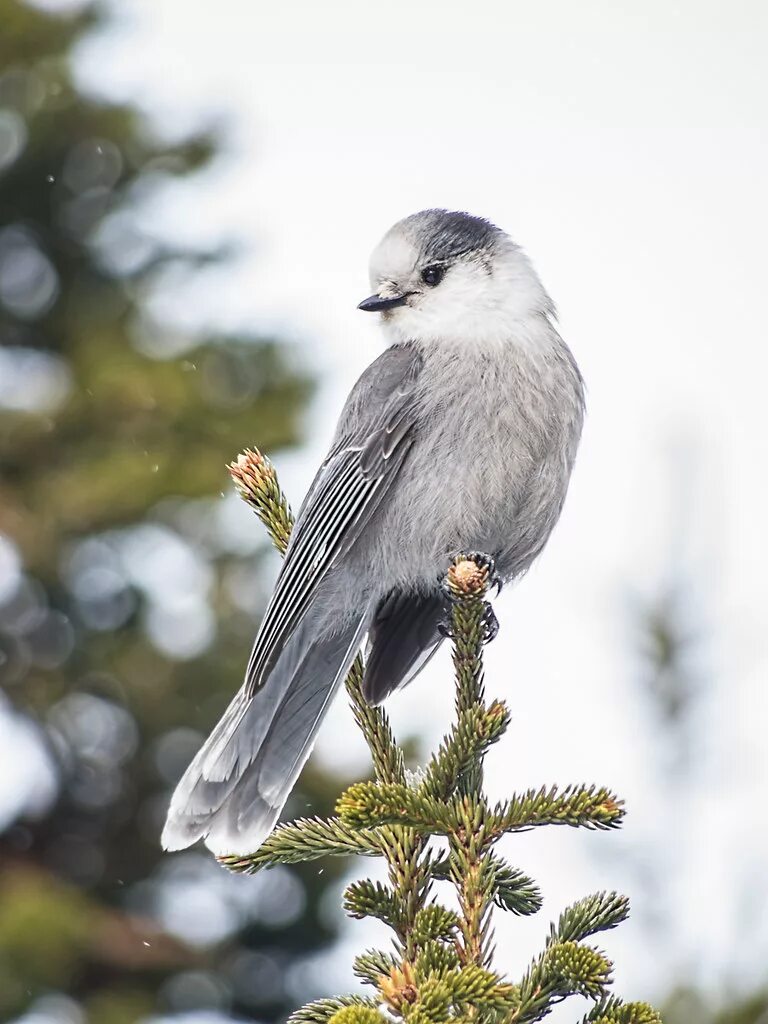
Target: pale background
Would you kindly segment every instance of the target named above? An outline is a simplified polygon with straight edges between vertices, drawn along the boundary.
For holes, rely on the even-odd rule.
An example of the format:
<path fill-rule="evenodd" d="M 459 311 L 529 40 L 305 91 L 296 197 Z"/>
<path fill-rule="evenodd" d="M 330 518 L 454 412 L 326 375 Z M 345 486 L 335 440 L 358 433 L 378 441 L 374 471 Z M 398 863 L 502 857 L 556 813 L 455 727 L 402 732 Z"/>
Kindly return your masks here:
<path fill-rule="evenodd" d="M 582 367 L 589 388 L 587 426 L 566 510 L 547 551 L 528 578 L 497 602 L 502 631 L 486 655 L 489 687 L 513 708 L 513 728 L 489 761 L 493 794 L 544 782 L 597 781 L 624 795 L 630 812 L 621 835 L 551 830 L 508 840 L 504 853 L 542 883 L 546 911 L 532 920 L 499 919 L 499 960 L 516 976 L 540 945 L 546 923 L 570 900 L 605 887 L 629 893 L 635 909 L 631 920 L 602 943 L 617 960 L 617 990 L 628 998 L 657 998 L 678 981 L 694 980 L 713 992 L 765 979 L 768 930 L 765 860 L 768 853 L 768 759 L 765 754 L 768 578 L 765 537 L 767 332 L 764 323 L 768 222 L 768 5 L 755 2 L 514 2 L 266 3 L 259 0 L 120 0 L 116 26 L 81 50 L 81 77 L 114 97 L 139 101 L 168 132 L 211 120 L 225 122 L 230 151 L 201 182 L 178 186 L 146 212 L 147 223 L 196 240 L 234 240 L 243 247 L 236 269 L 211 271 L 205 288 L 166 290 L 156 312 L 188 329 L 204 320 L 218 329 L 279 327 L 323 377 L 303 452 L 280 463 L 282 479 L 297 501 L 324 449 L 344 394 L 381 345 L 374 318 L 354 309 L 367 290 L 367 254 L 392 221 L 427 205 L 465 209 L 496 221 L 527 249 L 560 310 L 561 329 Z M 692 671 L 700 682 L 687 771 L 675 767 L 643 689 L 633 624 L 637 605 L 659 599 L 669 586 L 679 586 L 696 637 Z M 440 658 L 390 708 L 398 728 L 433 740 L 448 719 L 451 697 L 448 658 Z M 362 766 L 364 753 L 341 700 L 322 734 L 317 756 Z M 374 936 L 354 922 L 333 958 L 330 985 L 347 986 L 352 952 Z"/>

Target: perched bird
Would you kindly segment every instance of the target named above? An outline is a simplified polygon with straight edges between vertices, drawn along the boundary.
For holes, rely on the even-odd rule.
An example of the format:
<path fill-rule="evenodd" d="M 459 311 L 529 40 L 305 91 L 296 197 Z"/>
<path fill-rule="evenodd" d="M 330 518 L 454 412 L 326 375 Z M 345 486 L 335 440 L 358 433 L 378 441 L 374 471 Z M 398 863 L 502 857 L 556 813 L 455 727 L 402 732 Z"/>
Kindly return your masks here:
<path fill-rule="evenodd" d="M 331 447 L 300 509 L 276 586 L 254 644 L 243 686 L 177 785 L 161 840 L 167 850 L 182 849 L 200 838 L 217 854 L 254 852 L 270 833 L 309 753 L 332 699 L 367 636 L 364 695 L 374 705 L 414 678 L 442 641 L 445 612 L 441 581 L 456 551 L 487 552 L 501 582 L 523 575 L 543 548 L 561 512 L 582 427 L 584 386 L 576 363 L 554 326 L 554 307 L 527 257 L 506 233 L 484 219 L 459 212 L 426 209 L 395 224 L 375 249 L 370 264 L 372 295 L 359 304 L 361 310 L 379 313 L 389 347 L 364 371 L 345 403 Z"/>

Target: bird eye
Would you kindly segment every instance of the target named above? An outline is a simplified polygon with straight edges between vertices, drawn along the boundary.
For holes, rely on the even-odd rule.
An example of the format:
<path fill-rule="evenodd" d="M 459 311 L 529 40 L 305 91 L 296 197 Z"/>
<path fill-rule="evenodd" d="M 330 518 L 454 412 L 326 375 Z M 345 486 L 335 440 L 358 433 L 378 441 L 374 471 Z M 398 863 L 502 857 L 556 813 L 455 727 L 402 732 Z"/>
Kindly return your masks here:
<path fill-rule="evenodd" d="M 421 278 L 424 283 L 432 287 L 438 285 L 443 279 L 445 272 L 445 268 L 441 266 L 429 266 L 422 271 Z"/>

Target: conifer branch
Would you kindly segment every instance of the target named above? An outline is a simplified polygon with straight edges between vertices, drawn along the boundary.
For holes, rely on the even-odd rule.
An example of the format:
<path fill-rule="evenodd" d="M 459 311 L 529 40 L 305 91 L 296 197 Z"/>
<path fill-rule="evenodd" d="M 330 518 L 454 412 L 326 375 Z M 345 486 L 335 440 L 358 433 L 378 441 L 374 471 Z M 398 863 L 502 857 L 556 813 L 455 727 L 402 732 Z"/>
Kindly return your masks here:
<path fill-rule="evenodd" d="M 615 997 L 610 997 L 600 1001 L 582 1020 L 581 1024 L 663 1024 L 660 1014 L 646 1003 L 639 1002 L 625 1003 Z"/>
<path fill-rule="evenodd" d="M 535 882 L 518 869 L 512 868 L 494 854 L 487 860 L 493 869 L 494 902 L 500 908 L 511 912 L 519 916 L 527 916 L 540 911 L 542 904 L 541 892 Z"/>
<path fill-rule="evenodd" d="M 550 935 L 547 941 L 548 946 L 557 942 L 581 941 L 598 932 L 613 929 L 629 916 L 629 902 L 627 898 L 614 892 L 599 893 L 581 900 L 569 907 L 562 913 L 556 926 L 552 924 L 550 928 Z"/>
<path fill-rule="evenodd" d="M 353 968 L 355 976 L 365 983 L 377 987 L 381 976 L 390 975 L 392 971 L 398 967 L 398 962 L 394 955 L 378 950 L 370 950 L 355 957 Z"/>
<path fill-rule="evenodd" d="M 353 713 L 371 753 L 374 779 L 352 785 L 338 798 L 336 818 L 302 819 L 279 826 L 254 855 L 219 858 L 230 869 L 243 872 L 335 855 L 383 856 L 387 865 L 388 884 L 359 879 L 346 888 L 343 907 L 351 917 L 377 917 L 394 931 L 394 953 L 371 949 L 355 958 L 354 974 L 376 994 L 319 1000 L 295 1012 L 288 1024 L 387 1024 L 394 1019 L 413 1024 L 523 1024 L 542 1020 L 558 1002 L 576 994 L 595 1001 L 581 1024 L 662 1024 L 657 1013 L 645 1003 L 625 1003 L 609 994 L 613 966 L 603 952 L 583 942 L 592 935 L 615 927 L 628 917 L 628 900 L 614 893 L 599 893 L 570 905 L 551 926 L 543 948 L 519 983 L 508 982 L 493 967 L 491 917 L 494 906 L 522 916 L 538 912 L 542 901 L 537 884 L 498 855 L 497 844 L 505 835 L 550 824 L 606 830 L 621 826 L 624 804 L 609 790 L 593 786 L 541 787 L 489 806 L 483 790 L 483 760 L 489 748 L 502 737 L 510 722 L 510 712 L 502 701 L 485 702 L 482 653 L 495 621 L 486 596 L 494 581 L 492 560 L 470 552 L 454 558 L 443 583 L 455 674 L 455 721 L 419 778 L 410 776 L 384 710 L 368 706 L 362 695 L 363 659 L 358 656 L 345 682 Z M 285 553 L 294 520 L 271 463 L 257 451 L 248 450 L 229 467 L 239 492 L 259 516 L 277 549 Z M 458 912 L 441 905 L 432 896 L 435 884 L 452 883 L 458 899 Z M 443 850 L 433 847 L 433 837 L 441 837 Z"/>
<path fill-rule="evenodd" d="M 220 862 L 231 870 L 246 873 L 252 873 L 262 868 L 283 864 L 314 860 L 326 856 L 356 855 L 375 856 L 383 854 L 384 841 L 381 833 L 372 829 L 351 828 L 339 819 L 302 818 L 292 822 L 279 825 L 255 853 L 243 857 L 238 855 L 220 857 Z"/>
<path fill-rule="evenodd" d="M 536 826 L 557 824 L 596 829 L 607 829 L 619 827 L 624 815 L 623 802 L 603 787 L 570 786 L 561 792 L 555 787 L 532 790 L 505 803 L 497 805 L 488 817 L 488 827 L 496 835 L 506 832 L 525 830 Z"/>
<path fill-rule="evenodd" d="M 308 1004 L 293 1013 L 288 1019 L 287 1024 L 325 1024 L 333 1018 L 338 1024 L 344 1024 L 345 1019 L 349 1024 L 362 1024 L 369 1021 L 373 1024 L 379 1024 L 384 1021 L 377 1009 L 377 1001 L 372 999 L 358 996 L 343 996 L 343 997 L 323 999 Z M 348 1016 L 340 1016 L 346 1011 L 351 1009 L 359 1010 L 359 1015 L 353 1016 L 351 1022 Z M 364 1011 L 369 1011 L 377 1015 L 378 1021 L 367 1015 Z"/>
<path fill-rule="evenodd" d="M 271 540 L 281 555 L 285 553 L 293 526 L 294 518 L 288 500 L 280 488 L 274 468 L 269 459 L 257 450 L 247 449 L 227 467 L 240 496 L 255 512 L 266 528 Z"/>

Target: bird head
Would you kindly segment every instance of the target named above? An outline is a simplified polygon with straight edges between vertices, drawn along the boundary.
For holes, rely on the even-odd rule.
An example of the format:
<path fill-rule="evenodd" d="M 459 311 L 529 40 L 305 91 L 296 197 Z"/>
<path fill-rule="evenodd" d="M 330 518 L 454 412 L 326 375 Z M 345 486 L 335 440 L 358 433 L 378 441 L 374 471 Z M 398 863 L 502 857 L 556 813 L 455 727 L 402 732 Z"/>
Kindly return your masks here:
<path fill-rule="evenodd" d="M 467 344 L 509 340 L 527 319 L 555 313 L 552 304 L 526 256 L 507 234 L 487 220 L 466 213 L 443 210 L 425 210 L 401 220 L 390 229 L 373 252 L 370 263 L 370 282 L 374 293 L 359 304 L 361 310 L 380 313 L 392 340 L 431 344 Z"/>

